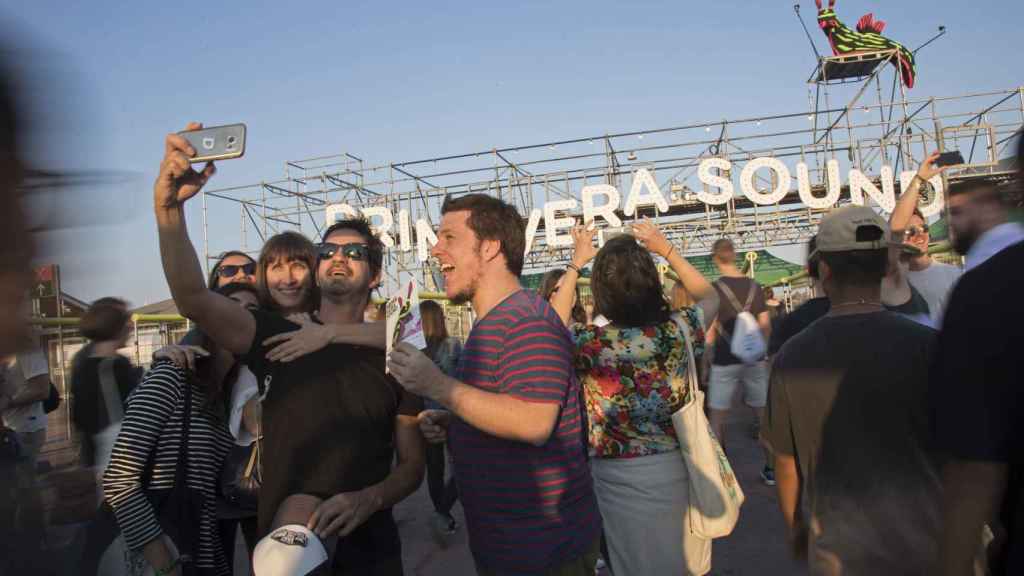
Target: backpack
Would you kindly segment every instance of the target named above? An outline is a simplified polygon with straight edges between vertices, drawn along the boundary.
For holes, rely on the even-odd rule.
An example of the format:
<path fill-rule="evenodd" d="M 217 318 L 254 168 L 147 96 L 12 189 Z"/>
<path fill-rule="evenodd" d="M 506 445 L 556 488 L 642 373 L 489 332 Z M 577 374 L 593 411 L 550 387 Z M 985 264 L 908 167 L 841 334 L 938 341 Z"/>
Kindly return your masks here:
<path fill-rule="evenodd" d="M 741 305 L 733 292 L 726 283 L 720 281 L 715 283 L 738 312 L 732 335 L 725 329 L 723 324 L 719 322 L 719 330 L 725 339 L 730 342 L 730 352 L 745 364 L 754 364 L 763 359 L 767 350 L 766 342 L 756 319 L 750 310 L 758 285 L 752 281 L 745 304 Z"/>

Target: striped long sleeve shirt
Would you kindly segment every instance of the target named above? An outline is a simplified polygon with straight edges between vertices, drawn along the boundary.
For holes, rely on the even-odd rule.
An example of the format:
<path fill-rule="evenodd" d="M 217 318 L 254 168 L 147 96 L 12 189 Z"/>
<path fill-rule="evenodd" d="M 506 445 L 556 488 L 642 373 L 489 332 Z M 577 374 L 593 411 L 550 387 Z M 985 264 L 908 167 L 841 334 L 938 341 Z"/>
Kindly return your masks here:
<path fill-rule="evenodd" d="M 128 547 L 133 550 L 139 550 L 163 533 L 157 515 L 146 495 L 146 490 L 168 490 L 173 488 L 181 438 L 183 416 L 185 412 L 184 386 L 189 385 L 185 373 L 172 363 L 164 361 L 155 364 L 129 398 L 120 433 L 115 444 L 103 483 L 105 497 L 113 509 Z M 231 574 L 222 550 L 217 529 L 216 502 L 220 469 L 233 441 L 225 422 L 203 408 L 207 393 L 202 387 L 192 386 L 190 436 L 187 443 L 188 455 L 186 485 L 202 493 L 203 503 L 198 535 L 197 566 L 216 574 Z M 144 486 L 145 472 L 151 461 L 152 479 Z"/>

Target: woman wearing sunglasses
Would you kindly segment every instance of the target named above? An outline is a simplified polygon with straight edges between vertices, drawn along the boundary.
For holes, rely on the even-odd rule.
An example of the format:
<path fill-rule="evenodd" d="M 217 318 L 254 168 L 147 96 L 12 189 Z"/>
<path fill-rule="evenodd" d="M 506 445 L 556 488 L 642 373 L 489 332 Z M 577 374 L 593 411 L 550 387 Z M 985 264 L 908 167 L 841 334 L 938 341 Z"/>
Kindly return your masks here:
<path fill-rule="evenodd" d="M 208 286 L 215 290 L 223 286 L 233 283 L 255 284 L 257 265 L 256 261 L 244 252 L 234 250 L 222 253 L 217 262 L 211 270 L 208 280 Z"/>

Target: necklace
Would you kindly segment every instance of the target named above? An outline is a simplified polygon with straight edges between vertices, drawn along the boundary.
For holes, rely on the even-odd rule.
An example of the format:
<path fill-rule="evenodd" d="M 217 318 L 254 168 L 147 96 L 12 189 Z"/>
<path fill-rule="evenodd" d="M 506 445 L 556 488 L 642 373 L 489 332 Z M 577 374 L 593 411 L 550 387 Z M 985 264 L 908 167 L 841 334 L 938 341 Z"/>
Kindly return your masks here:
<path fill-rule="evenodd" d="M 832 304 L 830 308 L 837 308 L 849 306 L 876 306 L 881 307 L 882 303 L 879 301 L 869 301 L 862 299 L 861 300 Z"/>

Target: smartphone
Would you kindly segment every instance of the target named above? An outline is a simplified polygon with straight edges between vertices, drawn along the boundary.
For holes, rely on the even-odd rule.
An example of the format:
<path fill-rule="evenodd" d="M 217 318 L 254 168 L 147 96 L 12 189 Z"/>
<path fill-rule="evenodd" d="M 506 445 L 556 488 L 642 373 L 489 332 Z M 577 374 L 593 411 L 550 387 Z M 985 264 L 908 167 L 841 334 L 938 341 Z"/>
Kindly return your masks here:
<path fill-rule="evenodd" d="M 960 151 L 951 151 L 942 153 L 939 155 L 934 164 L 938 167 L 959 165 L 965 163 L 964 159 Z"/>
<path fill-rule="evenodd" d="M 246 124 L 235 124 L 205 128 L 198 130 L 178 132 L 178 134 L 185 138 L 196 151 L 196 155 L 189 160 L 193 163 L 237 158 L 245 154 Z"/>

